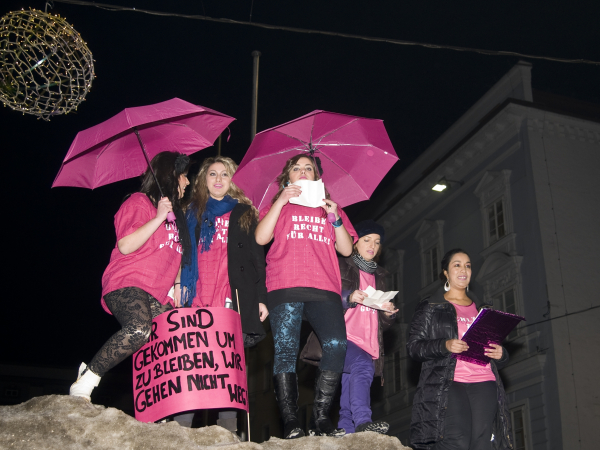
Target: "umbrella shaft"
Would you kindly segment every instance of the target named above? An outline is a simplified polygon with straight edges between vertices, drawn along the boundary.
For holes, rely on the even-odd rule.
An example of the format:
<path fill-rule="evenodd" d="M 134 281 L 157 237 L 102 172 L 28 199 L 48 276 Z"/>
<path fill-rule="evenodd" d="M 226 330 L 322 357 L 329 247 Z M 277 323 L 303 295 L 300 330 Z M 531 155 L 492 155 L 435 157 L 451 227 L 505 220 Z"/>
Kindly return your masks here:
<path fill-rule="evenodd" d="M 136 135 L 149 168 L 155 180 L 155 182 L 159 190 L 161 197 L 161 198 L 165 196 L 164 195 L 156 177 L 155 173 L 152 167 L 144 146 L 138 131 L 137 128 L 133 128 Z"/>

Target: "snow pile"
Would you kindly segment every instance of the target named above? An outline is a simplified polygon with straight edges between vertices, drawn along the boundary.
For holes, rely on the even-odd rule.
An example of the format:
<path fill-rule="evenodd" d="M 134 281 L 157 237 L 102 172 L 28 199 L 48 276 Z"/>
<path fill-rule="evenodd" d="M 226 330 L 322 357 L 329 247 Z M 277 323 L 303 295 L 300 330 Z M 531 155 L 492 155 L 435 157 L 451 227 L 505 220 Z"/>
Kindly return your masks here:
<path fill-rule="evenodd" d="M 273 438 L 264 443 L 240 442 L 236 435 L 218 426 L 194 429 L 183 428 L 175 422 L 157 424 L 140 422 L 116 409 L 92 404 L 80 398 L 65 396 L 52 395 L 34 398 L 17 406 L 0 406 L 0 449 L 53 450 L 78 450 L 82 448 L 97 450 L 168 450 L 207 449 L 230 450 L 321 450 L 355 449 L 360 450 L 408 450 L 397 438 L 366 432 L 349 435 L 342 438 L 310 437 L 293 440 L 284 440 Z"/>

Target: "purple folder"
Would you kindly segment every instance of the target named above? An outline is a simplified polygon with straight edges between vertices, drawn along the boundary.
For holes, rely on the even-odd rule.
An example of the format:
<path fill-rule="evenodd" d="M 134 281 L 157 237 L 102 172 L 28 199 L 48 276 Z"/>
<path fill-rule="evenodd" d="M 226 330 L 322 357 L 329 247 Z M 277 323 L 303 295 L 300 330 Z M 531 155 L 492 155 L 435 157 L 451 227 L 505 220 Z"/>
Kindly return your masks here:
<path fill-rule="evenodd" d="M 500 344 L 504 340 L 520 321 L 526 318 L 501 311 L 482 308 L 472 325 L 468 328 L 467 332 L 463 335 L 462 340 L 468 344 L 469 348 L 467 351 L 457 354 L 452 354 L 455 358 L 472 363 L 483 366 L 489 363 L 492 358 L 485 356 L 484 349 L 491 344 Z"/>

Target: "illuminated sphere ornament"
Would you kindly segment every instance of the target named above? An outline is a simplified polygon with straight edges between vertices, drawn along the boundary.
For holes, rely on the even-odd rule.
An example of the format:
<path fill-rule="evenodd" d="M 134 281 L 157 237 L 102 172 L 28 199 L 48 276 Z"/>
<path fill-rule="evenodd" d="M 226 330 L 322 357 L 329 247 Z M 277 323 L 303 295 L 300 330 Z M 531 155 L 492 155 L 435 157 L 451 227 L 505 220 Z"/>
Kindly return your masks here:
<path fill-rule="evenodd" d="M 90 89 L 94 76 L 94 67 L 92 54 L 78 32 L 61 17 L 36 10 L 8 12 L 0 21 L 0 98 L 4 104 L 15 110 L 34 115 L 48 121 L 52 116 L 66 114 L 75 109 L 84 99 Z"/>

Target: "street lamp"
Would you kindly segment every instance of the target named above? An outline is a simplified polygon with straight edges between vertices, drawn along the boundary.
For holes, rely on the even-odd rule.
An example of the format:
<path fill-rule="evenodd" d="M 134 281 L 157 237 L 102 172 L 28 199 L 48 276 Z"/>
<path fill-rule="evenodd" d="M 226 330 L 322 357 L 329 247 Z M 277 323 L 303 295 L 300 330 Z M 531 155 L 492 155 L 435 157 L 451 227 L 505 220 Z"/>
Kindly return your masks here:
<path fill-rule="evenodd" d="M 438 181 L 435 186 L 432 187 L 432 190 L 439 192 L 441 192 L 448 188 L 450 185 L 450 183 L 455 183 L 460 185 L 461 186 L 465 183 L 462 181 L 448 180 L 444 177 Z"/>

